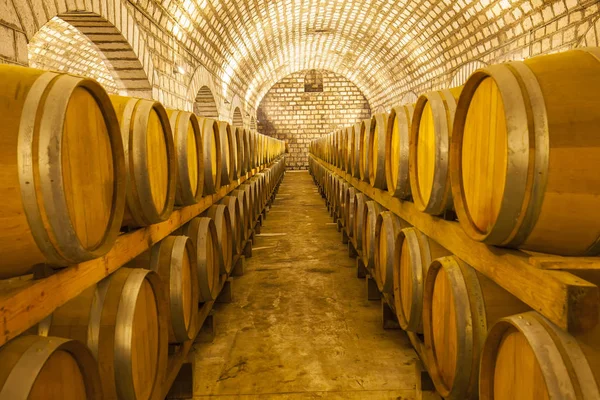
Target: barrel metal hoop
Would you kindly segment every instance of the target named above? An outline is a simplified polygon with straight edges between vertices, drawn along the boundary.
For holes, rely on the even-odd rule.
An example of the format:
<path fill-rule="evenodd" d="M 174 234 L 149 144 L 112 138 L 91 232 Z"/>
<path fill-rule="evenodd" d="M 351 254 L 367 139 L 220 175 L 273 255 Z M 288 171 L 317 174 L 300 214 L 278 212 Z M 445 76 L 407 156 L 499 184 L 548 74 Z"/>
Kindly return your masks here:
<path fill-rule="evenodd" d="M 63 345 L 69 342 L 69 339 L 57 338 L 52 337 L 45 340 L 41 340 L 37 343 L 32 344 L 27 350 L 25 350 L 9 374 L 0 392 L 0 399 L 21 400 L 28 400 L 30 391 L 42 368 L 51 355 Z"/>
<path fill-rule="evenodd" d="M 544 96 L 536 77 L 531 70 L 524 62 L 513 62 L 508 65 L 515 70 L 519 75 L 520 80 L 526 89 L 531 109 L 531 117 L 533 121 L 534 149 L 534 162 L 532 168 L 532 180 L 530 192 L 531 196 L 528 202 L 526 210 L 519 228 L 507 244 L 514 247 L 524 243 L 533 230 L 541 211 L 548 180 L 548 170 L 550 146 L 549 141 L 549 126 L 547 112 L 545 105 Z"/>
<path fill-rule="evenodd" d="M 49 85 L 59 74 L 47 72 L 39 77 L 33 84 L 24 103 L 19 127 L 17 160 L 18 164 L 21 197 L 26 217 L 34 239 L 37 245 L 49 262 L 62 266 L 67 261 L 57 250 L 52 242 L 44 225 L 42 211 L 38 205 L 38 197 L 36 191 L 37 176 L 34 166 L 34 144 L 38 139 L 38 127 L 35 122 L 39 113 L 40 102 L 44 97 Z"/>

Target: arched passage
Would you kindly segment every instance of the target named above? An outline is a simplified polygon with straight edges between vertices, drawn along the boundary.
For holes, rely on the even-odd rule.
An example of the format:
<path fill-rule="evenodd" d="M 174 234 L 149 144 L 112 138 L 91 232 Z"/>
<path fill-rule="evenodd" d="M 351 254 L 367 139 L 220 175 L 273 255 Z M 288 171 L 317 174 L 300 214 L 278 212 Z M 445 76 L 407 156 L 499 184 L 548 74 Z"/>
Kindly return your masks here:
<path fill-rule="evenodd" d="M 193 111 L 196 115 L 204 117 L 217 119 L 219 118 L 219 114 L 215 98 L 213 94 L 208 86 L 203 86 L 197 93 L 194 103 L 193 107 Z"/>
<path fill-rule="evenodd" d="M 233 126 L 242 127 L 243 127 L 243 117 L 241 111 L 239 107 L 236 107 L 233 114 L 232 123 Z"/>
<path fill-rule="evenodd" d="M 97 80 L 111 93 L 148 98 L 152 98 L 152 88 L 145 71 L 140 61 L 125 38 L 114 25 L 99 15 L 88 12 L 72 12 L 61 14 L 52 18 L 33 35 L 28 46 L 29 60 L 30 66 L 42 69 L 55 70 L 90 77 Z"/>

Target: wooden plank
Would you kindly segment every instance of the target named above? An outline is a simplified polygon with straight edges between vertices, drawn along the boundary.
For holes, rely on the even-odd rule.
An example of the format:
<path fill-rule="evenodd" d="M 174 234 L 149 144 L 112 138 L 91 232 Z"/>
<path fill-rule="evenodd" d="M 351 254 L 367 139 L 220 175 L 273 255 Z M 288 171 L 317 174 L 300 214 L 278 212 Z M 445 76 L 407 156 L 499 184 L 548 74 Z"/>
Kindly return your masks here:
<path fill-rule="evenodd" d="M 167 221 L 137 230 L 120 236 L 111 250 L 103 257 L 66 268 L 47 278 L 22 282 L 15 288 L 13 280 L 0 282 L 0 346 L 23 332 L 49 315 L 57 308 L 82 293 L 85 289 L 98 282 L 170 234 L 184 224 L 204 211 L 261 170 L 255 167 L 250 173 L 229 185 L 223 187 L 215 194 L 202 198 L 200 202 L 194 205 L 175 210 Z"/>
<path fill-rule="evenodd" d="M 563 329 L 573 333 L 587 331 L 595 327 L 598 322 L 600 303 L 600 293 L 597 286 L 570 273 L 562 271 L 543 270 L 534 266 L 529 263 L 530 255 L 520 251 L 490 246 L 473 240 L 467 236 L 458 222 L 444 220 L 418 211 L 412 202 L 402 202 L 385 191 L 373 188 L 367 182 L 362 182 L 341 170 L 313 157 L 321 165 L 342 177 L 356 188 L 426 234 L 477 270 L 485 275 Z"/>

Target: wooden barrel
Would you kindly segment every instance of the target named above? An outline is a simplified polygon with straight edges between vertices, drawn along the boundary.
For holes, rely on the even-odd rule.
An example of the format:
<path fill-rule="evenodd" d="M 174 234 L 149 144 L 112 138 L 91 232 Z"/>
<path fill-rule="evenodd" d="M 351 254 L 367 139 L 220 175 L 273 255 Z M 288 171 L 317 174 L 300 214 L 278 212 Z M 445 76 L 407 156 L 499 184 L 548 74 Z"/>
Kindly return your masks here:
<path fill-rule="evenodd" d="M 346 207 L 346 198 L 348 191 L 348 189 L 350 185 L 345 180 L 341 180 L 341 184 L 339 189 L 339 193 L 340 209 L 339 218 L 343 227 L 346 227 L 346 220 L 347 220 L 346 216 L 347 212 Z"/>
<path fill-rule="evenodd" d="M 353 174 L 354 164 L 355 139 L 353 126 L 345 127 L 346 131 L 347 138 L 346 159 L 346 167 L 345 171 L 350 174 Z"/>
<path fill-rule="evenodd" d="M 237 196 L 229 195 L 231 196 L 225 196 L 222 200 L 221 198 L 220 204 L 226 205 L 230 215 L 230 219 L 232 235 L 232 246 L 234 254 L 240 254 L 242 250 L 242 245 L 244 241 L 243 237 L 244 233 L 244 222 L 242 218 L 242 213 L 240 204 Z"/>
<path fill-rule="evenodd" d="M 219 257 L 218 236 L 216 226 L 213 220 L 207 217 L 196 217 L 182 227 L 182 233 L 189 237 L 194 246 L 197 270 L 198 286 L 198 301 L 202 303 L 215 300 L 218 295 L 220 280 L 220 268 Z"/>
<path fill-rule="evenodd" d="M 376 114 L 372 117 L 369 130 L 370 132 L 368 153 L 369 171 L 369 181 L 372 186 L 379 189 L 386 190 L 387 188 L 385 163 L 386 149 L 386 137 L 388 117 L 387 114 L 379 113 L 381 114 Z"/>
<path fill-rule="evenodd" d="M 251 162 L 252 168 L 254 168 L 258 167 L 257 142 L 257 135 L 255 131 L 250 131 L 249 134 L 250 146 Z"/>
<path fill-rule="evenodd" d="M 0 119 L 3 129 L 0 141 L 2 163 L 0 167 L 0 196 L 3 200 L 0 215 L 4 228 L 0 232 L 0 279 L 26 274 L 33 265 L 40 263 L 59 265 L 74 264 L 102 256 L 113 246 L 122 222 L 125 203 L 126 183 L 124 156 L 117 118 L 109 98 L 103 88 L 93 80 L 3 64 L 0 68 L 3 95 L 7 100 L 0 103 Z"/>
<path fill-rule="evenodd" d="M 15 400 L 42 399 L 47 400 L 103 400 L 98 366 L 89 349 L 79 341 L 53 337 L 27 336 L 21 336 L 0 347 L 0 399 Z"/>
<path fill-rule="evenodd" d="M 354 138 L 354 145 L 352 167 L 352 176 L 356 178 L 360 178 L 361 152 L 361 148 L 364 142 L 364 133 L 361 129 L 361 123 L 357 121 L 352 127 Z"/>
<path fill-rule="evenodd" d="M 344 209 L 345 213 L 344 218 L 345 216 L 345 224 L 346 230 L 348 237 L 353 237 L 354 225 L 354 216 L 355 208 L 354 206 L 355 196 L 357 192 L 355 188 L 349 185 L 346 192 Z"/>
<path fill-rule="evenodd" d="M 216 193 L 221 186 L 221 169 L 222 163 L 221 156 L 221 141 L 218 123 L 216 120 L 208 118 L 198 118 L 202 132 L 203 142 L 203 151 L 204 163 L 203 167 L 204 175 L 204 195 L 210 195 Z"/>
<path fill-rule="evenodd" d="M 223 186 L 227 185 L 233 181 L 235 165 L 236 165 L 235 158 L 235 144 L 232 136 L 231 127 L 226 121 L 218 121 L 221 150 L 221 185 Z"/>
<path fill-rule="evenodd" d="M 231 225 L 230 214 L 227 206 L 222 204 L 211 206 L 204 215 L 214 220 L 216 227 L 218 238 L 220 274 L 230 273 L 232 266 L 233 244 L 233 233 L 231 229 Z"/>
<path fill-rule="evenodd" d="M 169 311 L 169 343 L 182 343 L 195 337 L 197 327 L 198 301 L 197 268 L 196 253 L 193 243 L 188 236 L 168 236 L 154 246 L 148 251 L 137 257 L 126 265 L 133 268 L 144 268 L 152 270 L 158 274 L 163 284 L 164 296 L 167 300 Z"/>
<path fill-rule="evenodd" d="M 355 244 L 357 250 L 362 250 L 362 246 L 364 226 L 363 221 L 366 210 L 366 204 L 370 199 L 362 193 L 356 192 L 355 196 L 354 205 L 354 224 L 353 235 Z"/>
<path fill-rule="evenodd" d="M 238 189 L 244 191 L 246 195 L 247 207 L 248 212 L 247 213 L 247 224 L 248 234 L 254 227 L 255 216 L 254 213 L 254 201 L 253 197 L 252 186 L 248 183 L 239 186 Z"/>
<path fill-rule="evenodd" d="M 365 265 L 369 268 L 374 268 L 375 262 L 375 248 L 377 243 L 375 238 L 376 230 L 376 224 L 378 215 L 385 210 L 379 203 L 371 200 L 366 202 L 365 201 L 361 224 L 363 225 L 362 250 L 362 258 Z"/>
<path fill-rule="evenodd" d="M 401 230 L 396 237 L 396 243 L 394 247 L 394 258 L 393 281 L 394 300 L 397 318 L 401 328 L 407 331 L 419 333 L 423 333 L 422 322 L 423 297 L 425 278 L 431 262 L 440 257 L 451 255 L 448 251 L 414 227 L 409 227 Z"/>
<path fill-rule="evenodd" d="M 425 350 L 428 361 L 429 371 L 437 391 L 446 399 L 451 400 L 477 399 L 477 389 L 480 354 L 488 330 L 498 319 L 517 313 L 527 311 L 528 307 L 496 284 L 453 255 L 433 260 L 426 275 L 423 308 L 423 327 L 425 339 Z"/>
<path fill-rule="evenodd" d="M 249 130 L 245 129 L 242 132 L 242 136 L 243 156 L 244 154 L 243 160 L 245 173 L 246 173 L 250 172 L 252 168 L 251 163 L 251 158 L 249 138 Z"/>
<path fill-rule="evenodd" d="M 248 202 L 248 195 L 246 190 L 240 188 L 231 192 L 231 196 L 237 197 L 240 207 L 240 211 L 241 217 L 240 222 L 242 234 L 242 240 L 244 241 L 248 239 L 248 234 L 250 227 L 250 206 Z"/>
<path fill-rule="evenodd" d="M 564 255 L 600 255 L 600 210 L 597 206 L 600 189 L 600 176 L 597 172 L 596 161 L 600 155 L 600 138 L 596 132 L 600 118 L 600 100 L 597 95 L 600 85 L 595 78 L 600 70 L 600 49 L 586 48 L 489 67 L 476 71 L 466 83 L 456 115 L 456 136 L 452 142 L 452 172 L 453 192 L 456 196 L 456 212 L 465 231 L 472 238 L 486 243 Z"/>
<path fill-rule="evenodd" d="M 246 156 L 244 152 L 244 129 L 240 127 L 236 127 L 234 132 L 236 147 L 237 155 L 236 153 L 237 169 L 238 175 L 233 178 L 237 179 L 241 176 L 247 174 L 247 165 L 245 161 Z"/>
<path fill-rule="evenodd" d="M 396 240 L 398 235 L 403 228 L 409 227 L 409 224 L 404 221 L 390 211 L 383 211 L 377 216 L 375 232 L 375 260 L 374 264 L 375 272 L 375 279 L 381 292 L 392 293 L 393 291 L 395 261 L 396 245 Z"/>
<path fill-rule="evenodd" d="M 393 107 L 389 115 L 386 133 L 386 142 L 385 167 L 387 187 L 389 192 L 395 197 L 402 199 L 406 199 L 410 197 L 411 193 L 409 171 L 409 148 L 411 126 L 414 109 L 414 105 L 403 105 L 405 106 Z"/>
<path fill-rule="evenodd" d="M 111 95 L 110 99 L 114 107 L 119 121 L 124 150 L 126 155 L 127 186 L 126 207 L 123 222 L 123 226 L 136 227 L 145 226 L 161 222 L 167 219 L 172 212 L 175 200 L 176 178 L 177 165 L 172 132 L 167 112 L 159 102 L 143 99 Z"/>
<path fill-rule="evenodd" d="M 168 335 L 168 309 L 161 280 L 155 272 L 146 269 L 122 267 L 100 282 L 65 304 L 38 325 L 39 334 L 75 339 L 87 344 L 99 365 L 101 381 L 105 399 L 160 399 L 167 365 Z"/>
<path fill-rule="evenodd" d="M 369 149 L 369 145 L 371 138 L 371 122 L 368 118 L 360 122 L 360 134 L 361 140 L 359 152 L 360 166 L 359 164 L 360 172 L 360 179 L 363 181 L 369 182 L 370 170 Z"/>
<path fill-rule="evenodd" d="M 463 87 L 459 87 L 451 89 L 431 92 L 424 94 L 419 97 L 415 106 L 411 127 L 409 159 L 409 171 L 412 197 L 415 205 L 419 211 L 425 212 L 433 215 L 439 215 L 453 208 L 450 183 L 449 162 L 449 149 L 456 106 L 456 102 Z"/>
<path fill-rule="evenodd" d="M 482 400 L 510 400 L 518 398 L 524 400 L 553 399 L 600 399 L 598 383 L 594 378 L 594 366 L 584 353 L 577 340 L 534 311 L 503 318 L 494 325 L 489 332 L 482 351 L 479 384 L 479 395 Z"/>
<path fill-rule="evenodd" d="M 203 194 L 204 175 L 203 166 L 203 145 L 202 136 L 197 118 L 194 113 L 176 110 L 167 110 L 169 117 L 175 150 L 175 155 L 177 162 L 175 204 L 182 206 L 195 204 L 200 200 Z"/>

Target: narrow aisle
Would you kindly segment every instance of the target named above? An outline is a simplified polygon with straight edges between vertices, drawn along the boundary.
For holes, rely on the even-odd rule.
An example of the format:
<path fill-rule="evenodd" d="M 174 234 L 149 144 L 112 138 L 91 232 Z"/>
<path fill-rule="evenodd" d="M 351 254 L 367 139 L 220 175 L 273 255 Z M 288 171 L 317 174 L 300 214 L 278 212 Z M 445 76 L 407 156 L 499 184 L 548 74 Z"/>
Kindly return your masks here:
<path fill-rule="evenodd" d="M 287 172 L 276 199 L 254 244 L 253 257 L 247 260 L 245 274 L 233 281 L 233 303 L 216 305 L 216 336 L 212 344 L 196 344 L 194 387 L 195 399 L 218 398 L 252 399 L 257 398 L 297 399 L 314 398 L 341 399 L 414 399 L 414 363 L 416 356 L 408 340 L 401 331 L 384 331 L 381 326 L 379 301 L 366 301 L 365 281 L 356 277 L 355 261 L 348 257 L 348 252 L 308 172 Z"/>

